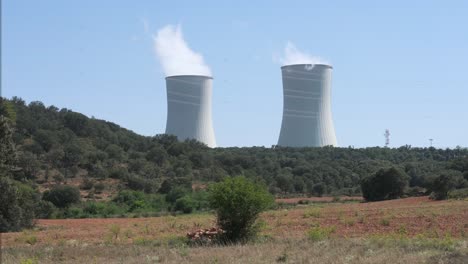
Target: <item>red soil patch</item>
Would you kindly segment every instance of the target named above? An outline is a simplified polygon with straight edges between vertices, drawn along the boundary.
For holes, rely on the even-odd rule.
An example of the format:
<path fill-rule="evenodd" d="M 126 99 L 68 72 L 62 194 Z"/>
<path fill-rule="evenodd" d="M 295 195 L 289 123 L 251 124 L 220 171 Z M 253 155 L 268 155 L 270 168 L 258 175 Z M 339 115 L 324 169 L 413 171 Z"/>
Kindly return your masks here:
<path fill-rule="evenodd" d="M 334 198 L 335 197 L 297 197 L 293 198 L 280 198 L 276 199 L 276 202 L 281 203 L 296 204 L 300 202 L 300 201 L 321 202 L 332 202 Z M 363 199 L 362 197 L 358 196 L 343 196 L 339 197 L 341 201 L 354 201 L 354 200 L 358 201 L 362 201 Z"/>
<path fill-rule="evenodd" d="M 465 237 L 468 233 L 468 201 L 433 201 L 426 197 L 414 197 L 410 198 L 368 203 L 327 204 L 322 208 L 315 206 L 308 206 L 286 211 L 279 223 L 276 215 L 266 214 L 266 221 L 276 226 L 273 233 L 282 232 L 284 236 L 303 236 L 306 231 L 315 226 L 327 226 L 336 228 L 334 236 L 345 237 L 356 237 L 370 235 L 395 233 L 413 236 L 420 234 L 431 237 L 443 237 L 449 235 L 456 237 Z"/>
<path fill-rule="evenodd" d="M 334 227 L 335 231 L 332 236 L 341 237 L 357 237 L 381 234 L 404 234 L 411 236 L 421 234 L 427 237 L 443 237 L 449 234 L 454 237 L 465 237 L 468 233 L 468 201 L 432 201 L 425 197 L 410 198 L 379 202 L 367 203 L 331 203 L 300 205 L 293 208 L 264 212 L 261 217 L 266 223 L 263 233 L 279 238 L 295 237 L 303 238 L 311 227 Z M 30 232 L 8 233 L 2 234 L 4 247 L 27 245 L 27 236 L 36 236 L 38 244 L 81 243 L 97 244 L 111 241 L 121 243 L 131 243 L 143 239 L 153 240 L 176 236 L 183 236 L 188 232 L 201 228 L 212 227 L 214 223 L 214 216 L 210 214 L 197 214 L 193 215 L 169 216 L 149 218 L 79 219 L 51 220 L 38 220 L 38 230 Z M 113 238 L 112 226 L 119 228 L 117 238 Z"/>

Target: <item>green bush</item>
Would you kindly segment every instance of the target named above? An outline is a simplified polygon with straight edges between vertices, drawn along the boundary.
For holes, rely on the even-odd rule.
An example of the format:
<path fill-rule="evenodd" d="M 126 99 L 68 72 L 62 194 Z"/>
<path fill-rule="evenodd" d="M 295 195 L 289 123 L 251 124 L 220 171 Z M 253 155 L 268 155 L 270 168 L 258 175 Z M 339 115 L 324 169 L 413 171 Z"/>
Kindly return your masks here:
<path fill-rule="evenodd" d="M 69 207 L 65 209 L 64 214 L 64 218 L 87 218 L 88 216 L 87 214 L 83 212 L 83 209 L 79 207 Z"/>
<path fill-rule="evenodd" d="M 260 213 L 270 207 L 274 204 L 274 197 L 267 191 L 266 187 L 255 183 L 243 177 L 236 177 L 232 178 L 228 177 L 222 182 L 214 184 L 209 187 L 209 198 L 210 206 L 216 210 L 217 220 L 219 227 L 225 231 L 223 238 L 226 242 L 244 242 L 256 235 L 257 231 L 255 224 L 257 218 Z"/>
<path fill-rule="evenodd" d="M 310 229 L 307 233 L 308 238 L 313 241 L 318 241 L 330 238 L 330 235 L 335 232 L 335 228 L 336 229 L 333 225 L 332 227 L 314 227 Z"/>
<path fill-rule="evenodd" d="M 125 210 L 114 203 L 112 202 L 92 202 L 90 201 L 83 204 L 83 213 L 88 215 L 104 217 L 115 216 L 119 214 L 125 213 Z"/>
<path fill-rule="evenodd" d="M 468 198 L 468 188 L 462 188 L 464 189 L 459 189 L 451 191 L 448 194 L 448 198 L 453 199 L 463 199 Z"/>
<path fill-rule="evenodd" d="M 186 195 L 190 191 L 185 188 L 178 186 L 173 188 L 172 188 L 166 196 L 166 200 L 168 203 L 175 204 L 175 203 L 177 200 L 177 199 L 181 198 Z"/>
<path fill-rule="evenodd" d="M 200 210 L 209 209 L 210 206 L 209 201 L 209 194 L 207 191 L 203 190 L 198 190 L 200 191 L 196 191 L 191 194 L 192 199 L 195 201 L 195 208 L 196 210 Z"/>
<path fill-rule="evenodd" d="M 33 226 L 35 217 L 34 213 L 38 200 L 38 196 L 37 192 L 27 185 L 14 181 L 0 174 L 0 232 L 16 231 Z"/>
<path fill-rule="evenodd" d="M 404 192 L 405 187 L 408 185 L 408 176 L 404 173 L 397 169 L 393 167 L 389 169 L 381 169 L 374 174 L 361 180 L 361 185 L 362 193 L 365 200 L 370 201 L 378 201 L 382 200 L 395 199 L 400 197 Z"/>
<path fill-rule="evenodd" d="M 57 209 L 55 205 L 52 203 L 48 201 L 41 200 L 36 208 L 35 212 L 36 218 L 43 219 L 47 219 L 54 218 L 55 214 L 57 213 Z"/>
<path fill-rule="evenodd" d="M 182 212 L 187 214 L 192 212 L 196 206 L 196 203 L 191 196 L 187 195 L 183 197 L 176 200 L 174 208 L 177 211 L 182 211 Z"/>
<path fill-rule="evenodd" d="M 66 185 L 56 185 L 58 186 L 54 186 L 51 190 L 43 192 L 43 200 L 48 201 L 52 203 L 56 206 L 60 208 L 64 208 L 69 206 L 74 203 L 76 203 L 80 201 L 80 193 L 77 187 Z"/>
<path fill-rule="evenodd" d="M 438 200 L 443 200 L 448 198 L 448 194 L 450 190 L 452 190 L 455 186 L 455 181 L 454 177 L 451 176 L 446 174 L 443 174 L 439 176 L 435 178 L 434 178 L 431 184 L 431 192 L 432 190 L 431 196 L 430 194 L 431 199 Z"/>
<path fill-rule="evenodd" d="M 119 192 L 117 196 L 113 199 L 113 201 L 119 204 L 124 204 L 128 206 L 128 211 L 130 212 L 147 207 L 148 205 L 147 201 L 147 197 L 144 192 L 136 191 L 125 190 L 120 192 Z"/>

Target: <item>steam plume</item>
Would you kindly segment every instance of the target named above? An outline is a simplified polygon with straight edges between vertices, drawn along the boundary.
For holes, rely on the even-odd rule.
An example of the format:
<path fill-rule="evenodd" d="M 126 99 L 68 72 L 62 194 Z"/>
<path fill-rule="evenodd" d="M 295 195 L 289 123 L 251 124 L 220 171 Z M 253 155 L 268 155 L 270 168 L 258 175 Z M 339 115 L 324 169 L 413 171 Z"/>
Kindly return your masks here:
<path fill-rule="evenodd" d="M 302 64 L 329 64 L 329 63 L 319 57 L 312 56 L 306 53 L 300 51 L 292 42 L 288 41 L 284 50 L 284 56 L 279 58 L 279 62 L 283 65 Z"/>
<path fill-rule="evenodd" d="M 205 63 L 202 55 L 191 50 L 185 41 L 183 37 L 180 25 L 175 26 L 173 25 L 167 25 L 160 29 L 155 36 L 153 36 L 155 52 L 162 66 L 164 72 L 166 76 L 181 75 L 204 75 L 211 76 L 211 70 Z"/>

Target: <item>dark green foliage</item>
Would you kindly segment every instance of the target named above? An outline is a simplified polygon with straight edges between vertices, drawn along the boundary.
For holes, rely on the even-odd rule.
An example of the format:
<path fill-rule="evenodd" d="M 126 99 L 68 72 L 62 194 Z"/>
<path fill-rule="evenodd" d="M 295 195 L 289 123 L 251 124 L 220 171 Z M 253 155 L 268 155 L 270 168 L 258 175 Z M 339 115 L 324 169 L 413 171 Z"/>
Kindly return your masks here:
<path fill-rule="evenodd" d="M 182 212 L 187 214 L 192 212 L 195 208 L 196 207 L 196 203 L 190 195 L 186 195 L 176 200 L 174 208 L 175 211 L 182 211 Z"/>
<path fill-rule="evenodd" d="M 166 194 L 170 192 L 172 188 L 172 186 L 171 181 L 167 180 L 164 180 L 160 187 L 158 191 L 159 193 Z"/>
<path fill-rule="evenodd" d="M 21 229 L 20 222 L 22 215 L 22 210 L 18 202 L 18 193 L 17 189 L 13 184 L 10 179 L 2 175 L 0 178 L 0 232 L 17 231 Z"/>
<path fill-rule="evenodd" d="M 24 179 L 24 174 L 21 168 L 17 168 L 17 152 L 12 138 L 13 132 L 10 126 L 11 120 L 7 119 L 3 114 L 8 114 L 12 116 L 14 112 L 11 108 L 5 106 L 2 98 L 0 101 L 0 232 L 18 231 L 24 228 L 32 227 L 34 224 L 34 210 L 39 199 L 39 193 L 27 184 L 12 179 L 19 178 Z"/>
<path fill-rule="evenodd" d="M 180 186 L 175 186 L 177 187 L 172 188 L 168 194 L 166 196 L 166 201 L 169 203 L 174 204 L 177 200 L 178 199 L 186 195 L 189 191 L 185 188 Z"/>
<path fill-rule="evenodd" d="M 434 178 L 431 184 L 431 198 L 437 200 L 443 200 L 448 198 L 448 194 L 450 190 L 454 189 L 456 183 L 455 181 L 455 177 L 452 175 L 447 174 L 443 174 L 439 176 L 435 178 Z"/>
<path fill-rule="evenodd" d="M 57 210 L 56 206 L 52 203 L 48 201 L 42 200 L 41 199 L 38 203 L 36 208 L 35 209 L 35 214 L 36 218 L 41 219 L 47 219 L 54 218 L 57 212 Z"/>
<path fill-rule="evenodd" d="M 311 195 L 360 195 L 360 181 L 382 168 L 396 167 L 408 174 L 410 187 L 430 188 L 432 178 L 448 170 L 455 170 L 462 176 L 456 178 L 455 188 L 466 188 L 468 184 L 468 149 L 460 148 L 452 149 L 414 148 L 407 146 L 392 149 L 376 147 L 360 149 L 327 147 L 319 148 L 256 147 L 244 148 L 220 148 L 210 149 L 195 140 L 178 141 L 173 135 L 159 135 L 148 137 L 138 135 L 113 123 L 88 117 L 65 108 L 61 109 L 38 102 L 27 104 L 18 97 L 10 100 L 1 99 L 0 115 L 5 117 L 0 121 L 2 146 L 0 150 L 0 160 L 8 166 L 9 178 L 31 183 L 63 183 L 74 177 L 86 177 L 95 182 L 108 177 L 119 180 L 118 187 L 144 192 L 145 206 L 134 210 L 173 210 L 178 199 L 189 195 L 196 202 L 195 211 L 206 207 L 205 201 L 198 192 L 192 192 L 192 187 L 220 181 L 229 176 L 240 175 L 265 183 L 273 194 L 289 196 L 306 194 Z M 57 216 L 72 215 L 84 216 L 90 214 L 84 211 L 83 203 L 72 206 L 74 213 L 62 213 L 63 209 L 58 209 Z M 180 187 L 186 190 L 182 196 L 172 189 Z M 170 194 L 169 203 L 161 194 Z"/>
<path fill-rule="evenodd" d="M 368 201 L 378 201 L 382 200 L 395 199 L 400 197 L 403 193 L 405 188 L 408 184 L 408 176 L 399 170 L 393 167 L 389 169 L 381 169 L 371 176 L 364 178 L 361 183 L 361 188 L 364 199 Z"/>
<path fill-rule="evenodd" d="M 79 189 L 73 186 L 65 185 L 56 185 L 50 190 L 44 192 L 43 195 L 43 200 L 48 201 L 52 203 L 57 207 L 62 208 L 67 207 L 74 203 L 76 203 L 80 201 L 80 194 Z"/>
<path fill-rule="evenodd" d="M 124 204 L 128 206 L 128 209 L 130 212 L 135 210 L 138 209 L 144 208 L 148 206 L 147 200 L 144 193 L 143 192 L 126 190 L 125 191 L 118 192 L 120 193 L 113 199 L 113 202 L 120 204 Z"/>
<path fill-rule="evenodd" d="M 64 121 L 65 127 L 66 127 L 73 131 L 75 134 L 80 135 L 86 135 L 88 122 L 88 118 L 85 116 L 81 114 L 75 112 L 67 111 L 64 116 Z"/>
<path fill-rule="evenodd" d="M 9 123 L 10 121 L 6 118 L 0 114 L 0 170 L 6 170 L 8 166 L 9 168 L 15 165 L 17 155 L 15 147 L 13 140 L 13 132 Z"/>
<path fill-rule="evenodd" d="M 128 212 L 159 212 L 167 208 L 167 204 L 163 196 L 158 194 L 147 194 L 143 192 L 137 191 L 124 190 L 118 193 L 118 195 L 114 198 L 112 202 L 118 205 L 122 208 L 122 207 Z"/>
<path fill-rule="evenodd" d="M 323 183 L 320 183 L 313 185 L 312 189 L 312 193 L 315 195 L 320 197 L 323 196 L 324 193 L 326 193 L 326 188 L 324 184 Z"/>
<path fill-rule="evenodd" d="M 35 217 L 34 213 L 38 200 L 38 193 L 30 187 L 24 184 L 14 181 L 3 175 L 0 175 L 0 232 L 17 231 L 21 230 L 23 228 L 28 228 L 33 226 Z"/>
<path fill-rule="evenodd" d="M 468 198 L 468 188 L 462 188 L 464 189 L 459 189 L 450 191 L 448 195 L 448 198 L 453 199 L 464 199 Z"/>
<path fill-rule="evenodd" d="M 210 205 L 216 212 L 218 225 L 225 231 L 224 238 L 227 242 L 244 242 L 256 235 L 255 221 L 260 213 L 273 205 L 274 199 L 272 195 L 268 192 L 264 186 L 255 183 L 243 177 L 238 177 L 232 178 L 228 177 L 223 181 L 219 183 L 211 185 L 209 189 L 209 199 Z"/>
<path fill-rule="evenodd" d="M 145 178 L 132 174 L 133 175 L 129 175 L 126 179 L 127 185 L 129 189 L 139 191 L 143 191 L 147 193 L 156 193 L 158 189 L 158 184 L 154 180 Z"/>

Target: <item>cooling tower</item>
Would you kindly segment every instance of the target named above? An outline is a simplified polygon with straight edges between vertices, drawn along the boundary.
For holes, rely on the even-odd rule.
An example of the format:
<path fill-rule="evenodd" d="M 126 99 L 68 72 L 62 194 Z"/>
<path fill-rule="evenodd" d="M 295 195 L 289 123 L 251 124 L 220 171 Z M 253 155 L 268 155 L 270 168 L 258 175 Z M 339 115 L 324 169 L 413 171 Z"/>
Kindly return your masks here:
<path fill-rule="evenodd" d="M 212 77 L 195 75 L 166 76 L 167 98 L 168 111 L 167 115 L 166 134 L 176 135 L 179 140 L 194 139 L 203 143 L 210 147 L 216 147 L 216 143 L 212 123 L 211 107 L 212 89 Z"/>
<path fill-rule="evenodd" d="M 331 107 L 331 81 L 332 67 L 328 65 L 318 64 L 299 64 L 295 65 L 289 65 L 281 67 L 282 72 L 283 92 L 283 116 L 280 134 L 278 142 L 278 146 L 303 147 L 318 147 L 330 145 L 336 146 L 337 144 L 332 118 Z"/>

